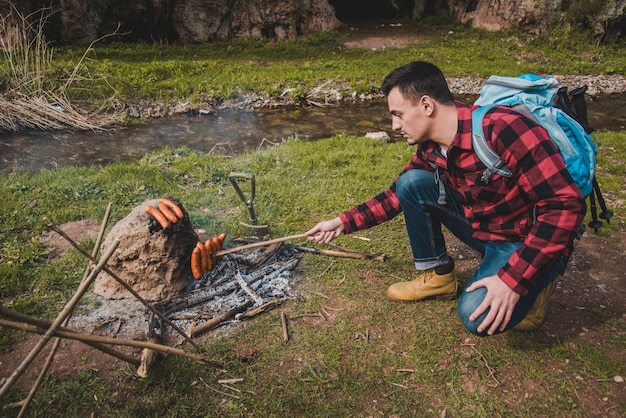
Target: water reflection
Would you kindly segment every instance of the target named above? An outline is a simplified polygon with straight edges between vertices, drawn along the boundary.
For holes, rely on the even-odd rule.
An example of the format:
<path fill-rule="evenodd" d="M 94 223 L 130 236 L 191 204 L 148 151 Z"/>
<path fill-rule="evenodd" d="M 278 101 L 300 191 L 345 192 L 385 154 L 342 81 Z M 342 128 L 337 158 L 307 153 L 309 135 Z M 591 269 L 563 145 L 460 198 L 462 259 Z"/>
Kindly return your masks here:
<path fill-rule="evenodd" d="M 280 109 L 257 111 L 228 111 L 213 115 L 197 116 L 180 116 L 149 121 L 144 125 L 125 128 L 113 133 L 102 134 L 62 132 L 57 133 L 8 134 L 0 138 L 0 170 L 33 170 L 70 165 L 96 165 L 119 161 L 136 160 L 148 152 L 164 148 L 185 146 L 198 151 L 209 152 L 218 146 L 233 152 L 240 152 L 257 149 L 265 140 L 274 143 L 293 136 L 308 140 L 323 138 L 342 133 L 361 135 L 374 131 L 387 131 L 391 136 L 390 121 L 385 101 L 381 100 L 367 103 L 318 108 L 296 109 Z M 589 122 L 599 130 L 626 130 L 626 95 L 604 96 L 589 105 Z M 474 98 L 464 98 L 468 102 Z"/>

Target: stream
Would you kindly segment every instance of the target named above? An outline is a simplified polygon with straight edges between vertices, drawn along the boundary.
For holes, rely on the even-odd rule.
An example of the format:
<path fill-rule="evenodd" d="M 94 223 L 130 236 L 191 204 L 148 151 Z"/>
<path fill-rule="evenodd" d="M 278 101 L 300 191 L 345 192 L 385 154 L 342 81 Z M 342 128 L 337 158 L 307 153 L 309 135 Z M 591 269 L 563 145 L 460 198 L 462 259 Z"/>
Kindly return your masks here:
<path fill-rule="evenodd" d="M 172 148 L 185 146 L 196 151 L 238 153 L 255 150 L 261 146 L 279 143 L 284 139 L 295 137 L 305 140 L 325 138 L 341 133 L 363 136 L 368 132 L 385 131 L 393 136 L 386 101 L 379 100 L 363 103 L 344 103 L 332 106 L 291 109 L 280 109 L 245 111 L 225 111 L 215 114 L 196 116 L 179 116 L 150 120 L 143 124 L 121 128 L 112 133 L 64 132 L 8 133 L 0 136 L 0 171 L 33 171 L 41 169 L 53 169 L 67 165 L 82 166 L 96 165 L 137 160 L 147 153 L 168 147 Z M 626 129 L 626 94 L 601 96 L 588 104 L 589 122 L 597 131 Z M 474 98 L 460 98 L 470 103 Z"/>

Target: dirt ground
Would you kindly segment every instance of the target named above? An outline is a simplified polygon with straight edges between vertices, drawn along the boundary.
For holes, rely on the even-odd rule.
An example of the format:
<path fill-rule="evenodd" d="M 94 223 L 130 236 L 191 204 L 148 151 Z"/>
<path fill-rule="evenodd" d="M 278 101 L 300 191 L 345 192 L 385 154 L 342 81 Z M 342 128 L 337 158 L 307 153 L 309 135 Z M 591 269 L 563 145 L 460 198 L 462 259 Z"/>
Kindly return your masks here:
<path fill-rule="evenodd" d="M 414 27 L 405 25 L 398 23 L 379 23 L 369 25 L 349 26 L 343 29 L 346 35 L 346 38 L 342 45 L 347 49 L 360 48 L 375 50 L 390 48 L 399 48 L 415 42 L 428 36 L 427 34 L 418 33 Z"/>

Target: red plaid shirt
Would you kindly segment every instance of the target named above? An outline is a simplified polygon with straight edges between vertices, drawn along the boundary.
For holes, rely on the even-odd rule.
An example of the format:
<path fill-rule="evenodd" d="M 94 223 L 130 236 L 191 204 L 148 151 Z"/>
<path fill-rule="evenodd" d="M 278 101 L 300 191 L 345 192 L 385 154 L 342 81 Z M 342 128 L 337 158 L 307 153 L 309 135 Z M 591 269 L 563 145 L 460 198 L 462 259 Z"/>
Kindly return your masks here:
<path fill-rule="evenodd" d="M 471 140 L 471 112 L 475 107 L 458 101 L 458 130 L 445 158 L 439 151 L 439 146 L 430 140 L 419 145 L 411 161 L 403 170 L 419 169 L 433 171 L 431 163 L 437 164 L 458 196 L 447 196 L 461 199 L 465 209 L 465 214 L 472 222 L 475 237 L 484 241 L 518 241 L 524 244 L 499 271 L 498 275 L 507 285 L 521 295 L 525 295 L 540 273 L 560 254 L 570 255 L 572 242 L 584 218 L 585 204 L 581 192 L 571 178 L 559 153 L 544 129 L 520 114 L 506 107 L 497 107 L 487 113 L 483 122 L 485 136 L 492 149 L 500 155 L 513 174 L 509 179 L 494 173 L 488 185 L 481 184 L 480 177 L 486 168 L 473 150 Z M 396 179 L 389 189 L 340 215 L 347 233 L 375 226 L 396 216 L 402 211 L 396 192 Z"/>

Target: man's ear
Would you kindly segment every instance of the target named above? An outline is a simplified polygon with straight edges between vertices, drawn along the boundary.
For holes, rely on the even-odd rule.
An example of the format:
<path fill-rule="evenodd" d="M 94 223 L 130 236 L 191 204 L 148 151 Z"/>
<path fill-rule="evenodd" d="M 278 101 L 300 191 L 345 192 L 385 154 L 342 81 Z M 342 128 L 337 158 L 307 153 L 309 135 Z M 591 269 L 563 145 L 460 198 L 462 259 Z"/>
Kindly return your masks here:
<path fill-rule="evenodd" d="M 423 95 L 420 99 L 418 104 L 419 108 L 420 106 L 424 112 L 426 116 L 431 116 L 435 110 L 435 103 L 431 97 L 427 95 Z"/>

